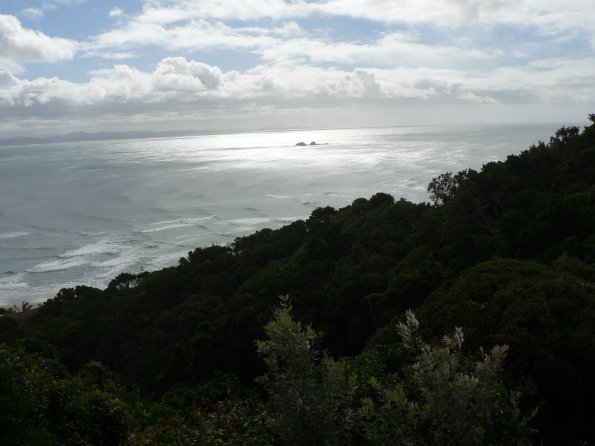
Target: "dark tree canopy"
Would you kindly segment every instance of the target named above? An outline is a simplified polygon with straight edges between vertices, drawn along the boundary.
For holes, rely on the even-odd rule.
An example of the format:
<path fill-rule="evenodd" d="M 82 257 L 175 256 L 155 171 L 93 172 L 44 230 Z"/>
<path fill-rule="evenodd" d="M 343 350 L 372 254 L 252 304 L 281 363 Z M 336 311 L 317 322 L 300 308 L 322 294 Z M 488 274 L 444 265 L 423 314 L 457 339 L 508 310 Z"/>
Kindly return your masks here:
<path fill-rule="evenodd" d="M 503 161 L 485 164 L 479 172 L 470 169 L 438 176 L 428 186 L 432 203 L 414 203 L 379 193 L 368 199 L 360 198 L 342 209 L 318 208 L 309 218 L 275 230 L 265 229 L 235 240 L 232 245 L 197 248 L 170 268 L 139 274 L 120 274 L 104 291 L 84 286 L 63 290 L 42 305 L 31 318 L 20 320 L 12 313 L 0 314 L 0 342 L 49 359 L 76 376 L 89 361 L 100 361 L 127 387 L 154 401 L 204 401 L 197 389 L 220 397 L 208 404 L 210 409 L 227 394 L 220 377 L 235 377 L 230 381 L 255 392 L 254 378 L 265 370 L 253 341 L 260 338 L 280 295 L 291 295 L 294 317 L 326 333 L 320 344 L 332 358 L 345 357 L 390 367 L 404 358 L 390 346 L 400 339 L 394 323 L 409 309 L 416 309 L 429 335 L 443 334 L 458 325 L 463 327 L 469 349 L 506 343 L 511 347 L 503 371 L 507 384 L 523 391 L 522 406 L 527 409 L 540 408 L 534 420 L 544 444 L 578 444 L 595 441 L 593 382 L 590 363 L 595 356 L 594 265 L 595 259 L 595 117 L 589 115 L 594 124 L 584 129 L 562 128 L 546 143 L 539 143 Z M 248 410 L 243 404 L 218 407 L 227 414 Z M 240 417 L 251 429 L 260 422 L 257 415 L 249 420 Z"/>

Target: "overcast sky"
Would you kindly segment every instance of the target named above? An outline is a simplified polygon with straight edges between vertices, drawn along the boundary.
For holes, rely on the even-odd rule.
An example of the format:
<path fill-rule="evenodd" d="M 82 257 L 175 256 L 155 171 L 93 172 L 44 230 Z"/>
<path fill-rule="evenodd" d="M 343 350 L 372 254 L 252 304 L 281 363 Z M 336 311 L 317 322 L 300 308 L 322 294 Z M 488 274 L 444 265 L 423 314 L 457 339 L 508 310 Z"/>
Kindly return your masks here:
<path fill-rule="evenodd" d="M 88 131 L 139 129 L 247 129 L 489 122 L 582 122 L 595 108 L 595 0 L 127 0 L 0 0 L 0 136 Z"/>

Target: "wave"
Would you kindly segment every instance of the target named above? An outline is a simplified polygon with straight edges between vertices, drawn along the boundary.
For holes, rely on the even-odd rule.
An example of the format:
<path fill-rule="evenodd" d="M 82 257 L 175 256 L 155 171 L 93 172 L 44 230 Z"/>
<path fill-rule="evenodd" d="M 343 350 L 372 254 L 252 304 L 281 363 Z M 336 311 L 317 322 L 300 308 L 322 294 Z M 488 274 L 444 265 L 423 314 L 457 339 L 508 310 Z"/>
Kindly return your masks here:
<path fill-rule="evenodd" d="M 10 277 L 1 279 L 0 280 L 0 290 L 6 290 L 21 289 L 29 287 L 28 283 L 22 281 L 24 278 L 24 273 L 18 273 Z"/>
<path fill-rule="evenodd" d="M 48 261 L 41 263 L 30 269 L 26 270 L 27 272 L 32 273 L 41 273 L 59 271 L 65 270 L 87 264 L 89 262 L 85 259 L 75 258 L 68 258 L 64 260 L 60 260 Z"/>
<path fill-rule="evenodd" d="M 175 229 L 190 226 L 184 222 L 180 222 L 180 223 L 161 226 L 159 227 L 141 230 L 140 232 L 145 233 L 149 233 L 158 232 L 171 229 Z"/>
<path fill-rule="evenodd" d="M 209 220 L 215 218 L 211 214 L 210 216 L 195 218 L 182 218 L 179 220 L 165 220 L 149 224 L 155 227 L 144 229 L 139 232 L 143 233 L 149 233 L 158 232 L 171 229 L 176 229 L 190 226 L 194 226 L 204 221 Z M 198 226 L 204 227 L 202 224 Z"/>
<path fill-rule="evenodd" d="M 250 218 L 241 218 L 228 220 L 227 222 L 233 225 L 254 226 L 259 224 L 268 223 L 272 221 L 271 218 L 265 217 L 252 217 Z"/>
<path fill-rule="evenodd" d="M 66 252 L 58 255 L 58 257 L 63 258 L 86 256 L 98 255 L 103 254 L 116 254 L 120 252 L 121 248 L 117 243 L 111 242 L 102 241 L 95 243 L 89 244 L 77 249 Z"/>
<path fill-rule="evenodd" d="M 135 250 L 131 250 L 126 253 L 111 259 L 100 261 L 91 262 L 90 265 L 91 267 L 112 268 L 118 268 L 123 269 L 135 263 L 138 259 L 138 252 Z"/>
<path fill-rule="evenodd" d="M 23 237 L 28 235 L 31 233 L 25 232 L 9 232 L 5 233 L 0 233 L 0 239 L 9 239 Z"/>
<path fill-rule="evenodd" d="M 291 197 L 292 196 L 282 195 L 267 194 L 266 197 L 266 198 L 279 199 L 290 199 Z"/>

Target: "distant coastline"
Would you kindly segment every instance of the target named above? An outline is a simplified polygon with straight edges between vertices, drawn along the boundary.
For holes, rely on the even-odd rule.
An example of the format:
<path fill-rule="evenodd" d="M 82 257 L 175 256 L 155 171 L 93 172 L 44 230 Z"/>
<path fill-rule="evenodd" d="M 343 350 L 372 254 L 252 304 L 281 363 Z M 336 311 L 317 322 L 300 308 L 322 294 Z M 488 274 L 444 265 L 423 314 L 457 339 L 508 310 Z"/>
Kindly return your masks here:
<path fill-rule="evenodd" d="M 328 127 L 305 128 L 298 127 L 294 128 L 266 128 L 255 130 L 238 129 L 234 130 L 215 129 L 207 130 L 198 130 L 194 129 L 153 131 L 146 130 L 132 131 L 118 131 L 90 132 L 80 131 L 63 134 L 52 135 L 0 137 L 0 147 L 5 147 L 26 145 L 47 144 L 69 142 L 150 139 L 185 137 L 214 135 L 262 133 L 299 131 L 350 130 L 351 127 Z M 483 127 L 509 127 L 538 126 L 551 125 L 554 129 L 559 123 L 545 122 L 538 123 L 512 123 L 474 124 L 470 126 Z M 420 124 L 414 125 L 370 126 L 356 127 L 360 129 L 376 129 L 430 127 L 441 127 L 441 124 Z M 453 124 L 448 127 L 462 127 L 469 126 L 468 124 Z M 565 125 L 583 125 L 580 123 L 572 122 Z M 328 143 L 318 143 L 314 145 L 325 145 Z"/>
<path fill-rule="evenodd" d="M 74 132 L 66 134 L 34 137 L 22 137 L 0 138 L 0 147 L 25 145 L 46 144 L 65 142 L 100 141 L 111 140 L 136 139 L 142 139 L 168 137 L 182 137 L 202 134 L 200 132 L 180 131 L 155 132 L 143 130 L 144 131 L 106 132 Z"/>

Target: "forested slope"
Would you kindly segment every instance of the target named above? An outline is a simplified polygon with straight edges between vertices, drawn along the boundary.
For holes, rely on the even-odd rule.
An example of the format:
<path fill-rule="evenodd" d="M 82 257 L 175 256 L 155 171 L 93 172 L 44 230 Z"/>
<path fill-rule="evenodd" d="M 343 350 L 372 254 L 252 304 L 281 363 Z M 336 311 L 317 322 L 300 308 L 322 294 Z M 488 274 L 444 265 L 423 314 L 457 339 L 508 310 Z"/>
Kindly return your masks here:
<path fill-rule="evenodd" d="M 32 318 L 18 325 L 0 321 L 0 337 L 5 343 L 54 358 L 74 374 L 90 361 L 101 361 L 128 386 L 137 386 L 141 395 L 157 400 L 177 389 L 201 385 L 228 373 L 250 388 L 254 386 L 254 378 L 266 371 L 253 341 L 264 337 L 263 327 L 269 320 L 280 295 L 290 295 L 294 317 L 324 331 L 323 345 L 334 358 L 371 354 L 402 339 L 395 326 L 408 308 L 417 312 L 426 336 L 439 336 L 460 325 L 466 337 L 466 351 L 473 355 L 480 346 L 510 345 L 503 376 L 507 385 L 522 390 L 521 408 L 539 408 L 533 422 L 540 432 L 536 438 L 548 444 L 578 444 L 579 440 L 595 440 L 595 377 L 595 283 L 595 117 L 594 124 L 582 130 L 562 127 L 549 142 L 538 144 L 501 162 L 488 163 L 479 170 L 440 175 L 428 187 L 431 203 L 413 203 L 380 193 L 341 209 L 319 208 L 307 219 L 276 230 L 265 229 L 238 239 L 231 245 L 197 248 L 173 267 L 141 275 L 121 274 L 104 290 L 82 287 L 61 290 L 56 297 L 43 304 Z"/>

